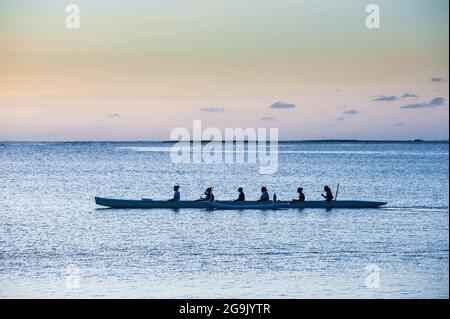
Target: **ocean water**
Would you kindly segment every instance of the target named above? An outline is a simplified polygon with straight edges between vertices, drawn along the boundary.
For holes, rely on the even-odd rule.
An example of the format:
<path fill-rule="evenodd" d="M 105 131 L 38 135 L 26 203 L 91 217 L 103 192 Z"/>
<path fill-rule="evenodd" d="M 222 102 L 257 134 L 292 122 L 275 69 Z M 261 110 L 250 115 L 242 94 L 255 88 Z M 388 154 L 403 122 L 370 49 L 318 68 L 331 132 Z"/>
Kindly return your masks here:
<path fill-rule="evenodd" d="M 449 231 L 448 185 L 449 143 L 387 143 L 337 142 L 279 143 L 279 170 L 272 176 L 259 175 L 258 164 L 173 164 L 169 156 L 171 143 L 130 142 L 116 143 L 22 143 L 0 142 L 0 298 L 186 298 L 449 298 Z M 323 185 L 328 184 L 334 190 L 339 181 L 339 199 L 381 200 L 389 202 L 385 208 L 352 210 L 294 209 L 266 211 L 157 210 L 108 209 L 95 206 L 94 196 L 138 199 L 142 197 L 165 199 L 172 196 L 172 186 L 180 183 L 182 199 L 197 199 L 207 186 L 214 186 L 217 200 L 237 197 L 236 187 L 243 186 L 248 199 L 257 198 L 263 184 L 280 199 L 294 199 L 296 187 L 303 186 L 307 199 L 319 199 Z"/>

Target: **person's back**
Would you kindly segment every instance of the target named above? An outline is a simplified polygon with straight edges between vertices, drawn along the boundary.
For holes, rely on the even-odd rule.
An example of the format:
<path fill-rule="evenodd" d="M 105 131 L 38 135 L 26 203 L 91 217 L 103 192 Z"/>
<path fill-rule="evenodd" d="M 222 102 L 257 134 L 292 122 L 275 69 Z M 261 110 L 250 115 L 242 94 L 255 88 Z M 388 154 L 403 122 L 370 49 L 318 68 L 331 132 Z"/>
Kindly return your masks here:
<path fill-rule="evenodd" d="M 305 201 L 305 196 L 303 192 L 303 188 L 301 187 L 299 187 L 297 191 L 299 195 L 298 200 L 299 201 Z"/>
<path fill-rule="evenodd" d="M 259 201 L 269 201 L 270 199 L 269 193 L 268 192 L 266 188 L 267 187 L 262 187 L 261 191 L 262 193 L 260 198 Z"/>
<path fill-rule="evenodd" d="M 210 188 L 207 188 L 204 194 L 206 195 L 205 199 L 203 200 L 208 201 L 214 201 L 214 196 L 212 191 L 212 187 L 208 187 Z"/>
<path fill-rule="evenodd" d="M 299 201 L 305 201 L 305 194 L 302 192 L 300 192 L 299 195 Z"/>
<path fill-rule="evenodd" d="M 266 191 L 262 193 L 260 199 L 260 201 L 269 201 L 270 197 L 267 191 Z"/>
<path fill-rule="evenodd" d="M 327 202 L 331 202 L 334 198 L 334 197 L 330 188 L 331 187 L 326 186 L 325 185 L 324 190 L 326 194 L 324 196 L 322 193 L 322 195 L 325 199 Z"/>
<path fill-rule="evenodd" d="M 327 201 L 331 201 L 335 198 L 334 197 L 332 193 L 331 190 L 328 190 L 326 193 L 326 199 Z"/>
<path fill-rule="evenodd" d="M 168 200 L 169 201 L 180 201 L 180 197 L 181 198 L 179 190 L 180 186 L 177 185 L 173 187 L 174 194 L 173 198 Z"/>
<path fill-rule="evenodd" d="M 243 191 L 243 188 L 240 187 L 238 190 L 239 194 L 238 199 L 234 200 L 237 201 L 245 201 L 245 195 Z"/>

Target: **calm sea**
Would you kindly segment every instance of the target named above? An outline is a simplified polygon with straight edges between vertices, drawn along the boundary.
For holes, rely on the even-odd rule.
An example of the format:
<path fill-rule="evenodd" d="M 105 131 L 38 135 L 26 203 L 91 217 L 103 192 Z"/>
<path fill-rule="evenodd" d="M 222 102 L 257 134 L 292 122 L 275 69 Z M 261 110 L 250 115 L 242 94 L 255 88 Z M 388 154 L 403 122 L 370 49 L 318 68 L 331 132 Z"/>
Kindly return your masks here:
<path fill-rule="evenodd" d="M 174 298 L 229 298 L 449 298 L 449 170 L 449 143 L 427 143 L 300 142 L 279 144 L 279 167 L 276 175 L 259 175 L 258 164 L 173 164 L 169 158 L 171 144 L 143 142 L 105 143 L 7 143 L 0 143 L 0 297 L 77 298 L 81 297 Z M 179 183 L 182 199 L 197 199 L 207 186 L 214 186 L 216 199 L 228 199 L 237 197 L 236 187 L 243 186 L 248 199 L 258 198 L 260 186 L 265 186 L 280 199 L 294 199 L 296 187 L 303 186 L 307 199 L 319 199 L 323 185 L 330 185 L 334 191 L 339 181 L 339 199 L 379 200 L 388 202 L 387 208 L 354 210 L 293 209 L 274 211 L 141 210 L 107 209 L 96 207 L 93 196 L 165 199 L 172 196 L 172 186 Z"/>

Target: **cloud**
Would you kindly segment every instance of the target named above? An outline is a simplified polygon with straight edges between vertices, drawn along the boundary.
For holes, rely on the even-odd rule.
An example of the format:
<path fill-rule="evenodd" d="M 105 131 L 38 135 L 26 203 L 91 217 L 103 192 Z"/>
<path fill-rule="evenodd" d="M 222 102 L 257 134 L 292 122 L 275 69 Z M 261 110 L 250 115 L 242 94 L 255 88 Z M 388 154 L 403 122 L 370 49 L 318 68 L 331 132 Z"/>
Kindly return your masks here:
<path fill-rule="evenodd" d="M 419 97 L 418 95 L 411 93 L 406 93 L 401 96 L 403 98 L 415 98 Z"/>
<path fill-rule="evenodd" d="M 225 111 L 224 108 L 219 107 L 209 106 L 210 107 L 201 108 L 201 111 L 213 113 L 223 113 Z"/>
<path fill-rule="evenodd" d="M 396 96 L 392 96 L 380 95 L 382 96 L 378 96 L 373 99 L 373 101 L 387 101 L 389 102 L 394 101 L 398 99 Z"/>
<path fill-rule="evenodd" d="M 272 116 L 267 116 L 269 117 L 263 117 L 259 120 L 264 121 L 276 121 L 276 118 Z"/>
<path fill-rule="evenodd" d="M 350 110 L 344 111 L 343 114 L 348 115 L 355 115 L 359 113 L 356 109 L 352 109 Z"/>
<path fill-rule="evenodd" d="M 118 118 L 122 117 L 122 115 L 118 113 L 110 113 L 112 114 L 108 114 L 107 117 L 112 118 Z"/>
<path fill-rule="evenodd" d="M 359 114 L 358 110 L 354 109 L 350 109 L 348 110 L 344 111 L 343 110 L 342 115 L 346 115 L 344 116 L 341 116 L 336 119 L 336 121 L 343 121 L 347 119 L 348 118 L 345 116 L 354 116 L 355 115 Z"/>
<path fill-rule="evenodd" d="M 419 96 L 413 93 L 410 93 L 408 92 L 398 97 L 393 95 L 389 96 L 383 95 L 377 96 L 372 100 L 375 101 L 381 101 L 390 102 L 398 100 L 401 98 L 415 98 L 419 97 Z"/>
<path fill-rule="evenodd" d="M 287 103 L 285 102 L 280 101 L 273 103 L 270 107 L 270 108 L 275 109 L 291 109 L 296 107 L 296 105 L 294 104 Z"/>
<path fill-rule="evenodd" d="M 432 82 L 445 82 L 445 79 L 440 77 L 434 77 L 429 80 Z"/>
<path fill-rule="evenodd" d="M 412 104 L 406 105 L 399 107 L 402 109 L 413 109 L 428 108 L 432 108 L 441 106 L 445 104 L 445 99 L 441 97 L 435 97 L 437 98 L 433 98 L 431 101 L 427 102 Z"/>

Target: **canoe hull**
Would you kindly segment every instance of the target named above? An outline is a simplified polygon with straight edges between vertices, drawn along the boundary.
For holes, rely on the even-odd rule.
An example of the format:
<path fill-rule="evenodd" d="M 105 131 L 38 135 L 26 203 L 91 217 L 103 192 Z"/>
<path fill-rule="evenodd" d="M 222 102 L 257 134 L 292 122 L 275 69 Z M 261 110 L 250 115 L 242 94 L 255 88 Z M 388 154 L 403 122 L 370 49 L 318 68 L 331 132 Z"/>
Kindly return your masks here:
<path fill-rule="evenodd" d="M 386 202 L 368 201 L 339 200 L 329 203 L 325 201 L 306 201 L 302 202 L 296 201 L 278 201 L 274 206 L 271 202 L 267 203 L 263 203 L 254 201 L 237 202 L 231 201 L 216 201 L 214 206 L 210 202 L 200 201 L 165 201 L 143 200 L 129 200 L 95 197 L 95 201 L 97 205 L 113 208 L 142 208 L 149 209 L 153 208 L 166 209 L 195 208 L 218 209 L 263 209 L 286 208 L 364 208 L 376 208 L 386 204 Z M 236 204 L 236 208 L 232 207 Z"/>
<path fill-rule="evenodd" d="M 289 208 L 289 203 L 285 202 L 278 202 L 272 203 L 274 202 L 266 203 L 256 203 L 252 204 L 240 202 L 238 203 L 227 204 L 219 202 L 214 201 L 214 202 L 207 203 L 211 206 L 210 207 L 215 209 L 224 210 L 235 210 L 252 209 L 256 209 L 273 210 L 285 208 Z"/>
<path fill-rule="evenodd" d="M 294 208 L 350 208 L 354 209 L 359 208 L 377 208 L 387 204 L 386 202 L 370 201 L 346 200 L 337 200 L 329 203 L 325 201 L 306 201 L 302 202 L 298 201 L 289 202 L 289 207 Z"/>

